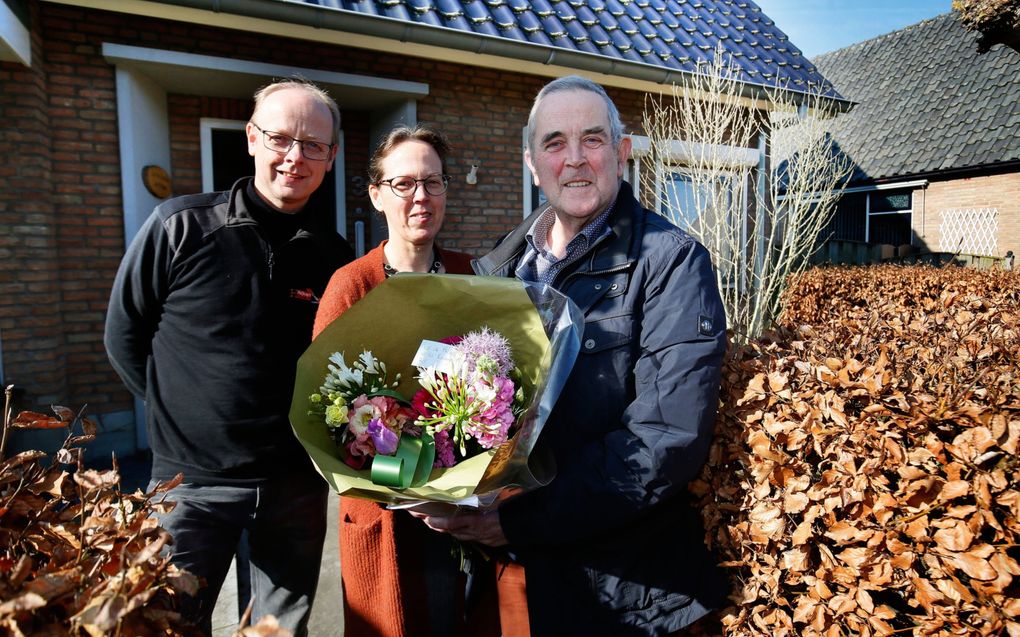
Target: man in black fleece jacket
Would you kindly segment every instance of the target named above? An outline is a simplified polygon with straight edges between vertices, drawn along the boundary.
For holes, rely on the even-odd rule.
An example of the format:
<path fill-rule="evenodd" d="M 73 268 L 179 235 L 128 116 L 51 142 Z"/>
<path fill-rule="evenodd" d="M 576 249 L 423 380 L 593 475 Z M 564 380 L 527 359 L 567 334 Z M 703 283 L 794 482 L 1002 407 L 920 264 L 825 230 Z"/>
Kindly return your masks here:
<path fill-rule="evenodd" d="M 174 536 L 174 562 L 208 582 L 185 612 L 209 634 L 211 613 L 243 530 L 248 531 L 254 609 L 251 621 L 272 613 L 295 635 L 306 635 L 308 616 L 316 588 L 324 538 L 327 489 L 291 430 L 288 418 L 296 362 L 310 341 L 317 300 L 333 272 L 353 258 L 351 246 L 331 228 L 327 212 L 306 205 L 332 167 L 338 148 L 340 113 L 335 103 L 324 91 L 306 82 L 288 80 L 268 85 L 256 92 L 254 112 L 246 127 L 248 149 L 255 161 L 255 177 L 239 180 L 230 191 L 177 197 L 159 205 L 131 243 L 115 279 L 106 322 L 105 343 L 112 364 L 132 392 L 145 400 L 148 436 L 153 456 L 152 481 L 166 480 L 183 473 L 183 483 L 168 494 L 178 504 L 160 523 Z"/>

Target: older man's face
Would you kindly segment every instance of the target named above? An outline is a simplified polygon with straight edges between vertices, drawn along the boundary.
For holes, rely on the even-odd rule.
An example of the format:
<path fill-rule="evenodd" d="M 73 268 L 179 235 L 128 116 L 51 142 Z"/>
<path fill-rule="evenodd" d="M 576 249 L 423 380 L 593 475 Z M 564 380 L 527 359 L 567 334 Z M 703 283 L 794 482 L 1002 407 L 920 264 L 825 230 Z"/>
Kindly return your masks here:
<path fill-rule="evenodd" d="M 616 149 L 612 146 L 608 108 L 600 96 L 588 90 L 554 92 L 542 99 L 536 112 L 531 148 L 525 156 L 536 183 L 540 186 L 551 204 L 563 219 L 579 228 L 598 215 L 615 201 L 630 152 L 630 139 L 624 138 Z"/>
<path fill-rule="evenodd" d="M 334 146 L 326 159 L 309 159 L 304 156 L 299 143 L 294 143 L 286 153 L 278 152 L 266 147 L 264 131 L 299 140 L 314 141 L 329 145 L 332 140 L 333 125 L 330 109 L 303 88 L 286 88 L 268 95 L 254 114 L 246 129 L 249 152 L 255 159 L 255 185 L 257 192 L 275 208 L 288 213 L 299 212 L 322 182 L 326 173 L 331 169 L 337 150 Z"/>

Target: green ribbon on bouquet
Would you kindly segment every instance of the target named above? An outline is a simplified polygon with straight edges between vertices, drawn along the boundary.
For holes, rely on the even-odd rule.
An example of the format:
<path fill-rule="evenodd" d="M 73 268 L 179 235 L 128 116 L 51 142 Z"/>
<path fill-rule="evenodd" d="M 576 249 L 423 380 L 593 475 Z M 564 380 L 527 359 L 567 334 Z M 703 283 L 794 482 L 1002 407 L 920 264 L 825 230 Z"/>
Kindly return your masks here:
<path fill-rule="evenodd" d="M 398 443 L 398 447 L 393 456 L 376 455 L 373 460 L 370 473 L 372 483 L 387 487 L 401 489 L 422 486 L 427 480 L 434 465 L 435 444 L 432 436 L 423 431 L 420 438 L 402 434 Z"/>

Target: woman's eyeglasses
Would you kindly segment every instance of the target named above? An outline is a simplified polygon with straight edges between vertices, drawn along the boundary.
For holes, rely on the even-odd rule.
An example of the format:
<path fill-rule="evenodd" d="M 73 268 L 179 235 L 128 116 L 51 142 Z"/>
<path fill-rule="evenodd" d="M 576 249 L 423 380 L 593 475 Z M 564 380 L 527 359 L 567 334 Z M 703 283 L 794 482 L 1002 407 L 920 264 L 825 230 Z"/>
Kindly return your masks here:
<path fill-rule="evenodd" d="M 396 196 L 403 198 L 408 198 L 413 196 L 420 184 L 423 187 L 426 193 L 432 196 L 438 196 L 444 194 L 447 190 L 450 179 L 449 175 L 435 175 L 431 175 L 423 179 L 416 179 L 409 176 L 400 176 L 378 181 L 375 185 L 387 184 Z"/>

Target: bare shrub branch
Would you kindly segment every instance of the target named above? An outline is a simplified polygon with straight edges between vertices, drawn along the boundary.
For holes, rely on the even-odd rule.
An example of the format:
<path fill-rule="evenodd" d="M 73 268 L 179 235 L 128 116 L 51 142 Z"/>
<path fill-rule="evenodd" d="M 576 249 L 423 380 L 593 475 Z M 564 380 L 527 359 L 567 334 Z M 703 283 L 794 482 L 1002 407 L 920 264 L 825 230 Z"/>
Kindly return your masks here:
<path fill-rule="evenodd" d="M 739 98 L 742 87 L 735 68 L 719 48 L 712 63 L 704 65 L 701 73 L 672 88 L 671 95 L 647 101 L 643 122 L 648 137 L 656 181 L 662 188 L 664 214 L 704 243 L 712 255 L 731 330 L 744 339 L 761 333 L 780 314 L 782 294 L 789 276 L 805 269 L 853 167 L 849 159 L 839 153 L 828 131 L 837 106 L 814 89 L 800 94 L 779 86 L 756 98 Z"/>

